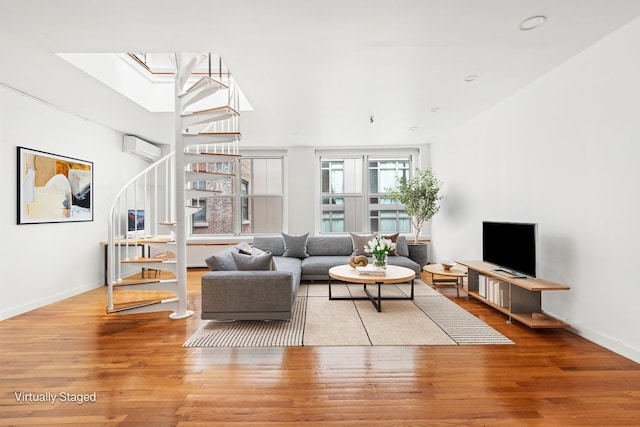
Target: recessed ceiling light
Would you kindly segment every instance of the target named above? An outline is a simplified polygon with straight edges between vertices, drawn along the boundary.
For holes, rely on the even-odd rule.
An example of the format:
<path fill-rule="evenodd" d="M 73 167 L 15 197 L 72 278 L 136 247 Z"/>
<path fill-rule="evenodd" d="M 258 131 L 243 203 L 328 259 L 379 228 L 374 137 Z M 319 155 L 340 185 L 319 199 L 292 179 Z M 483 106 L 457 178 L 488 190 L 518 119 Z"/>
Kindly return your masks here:
<path fill-rule="evenodd" d="M 440 108 L 438 107 L 434 107 L 429 110 L 434 113 L 440 111 Z"/>
<path fill-rule="evenodd" d="M 465 77 L 464 81 L 467 82 L 472 82 L 476 80 L 477 80 L 478 76 L 476 75 L 470 75 L 466 77 Z"/>
<path fill-rule="evenodd" d="M 415 131 L 419 129 L 419 126 L 412 126 L 408 128 L 410 131 Z"/>
<path fill-rule="evenodd" d="M 521 22 L 519 27 L 521 31 L 526 31 L 534 29 L 545 23 L 547 19 L 545 16 L 539 15 L 537 16 L 533 16 L 526 19 Z"/>

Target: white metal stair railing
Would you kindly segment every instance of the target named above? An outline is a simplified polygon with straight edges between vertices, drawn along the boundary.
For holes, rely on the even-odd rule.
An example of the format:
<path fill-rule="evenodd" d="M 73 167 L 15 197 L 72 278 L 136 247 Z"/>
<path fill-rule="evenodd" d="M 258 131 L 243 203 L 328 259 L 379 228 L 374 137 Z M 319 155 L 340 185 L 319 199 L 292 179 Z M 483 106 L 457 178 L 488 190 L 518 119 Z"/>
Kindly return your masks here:
<path fill-rule="evenodd" d="M 107 312 L 130 313 L 175 310 L 178 304 L 170 300 L 130 304 L 116 309 L 113 297 L 115 288 L 133 290 L 156 290 L 177 291 L 177 283 L 175 279 L 123 279 L 123 266 L 132 265 L 143 270 L 156 271 L 161 270 L 175 272 L 176 268 L 175 263 L 168 254 L 172 253 L 173 246 L 172 230 L 167 230 L 168 234 L 159 234 L 159 227 L 173 223 L 172 187 L 169 183 L 173 169 L 174 153 L 171 153 L 138 174 L 125 185 L 116 196 L 110 210 L 108 225 L 107 267 L 108 294 Z M 138 256 L 138 249 L 151 246 L 165 248 L 165 256 L 149 258 L 144 255 Z M 144 225 L 140 226 L 137 212 L 144 212 Z M 133 213 L 133 230 L 130 230 L 130 213 Z"/>
<path fill-rule="evenodd" d="M 177 53 L 173 58 L 176 66 L 175 85 L 175 151 L 140 173 L 123 188 L 112 205 L 109 221 L 108 266 L 108 312 L 117 312 L 123 314 L 173 310 L 170 318 L 177 319 L 191 316 L 193 312 L 187 309 L 186 264 L 187 215 L 193 213 L 194 209 L 186 200 L 207 199 L 216 192 L 194 186 L 195 182 L 208 182 L 235 177 L 233 173 L 211 170 L 212 164 L 235 163 L 239 157 L 238 143 L 241 138 L 238 119 L 239 103 L 238 90 L 229 73 L 225 74 L 228 81 L 224 83 L 211 77 L 193 78 L 192 72 L 209 54 L 193 54 Z M 114 307 L 113 288 L 144 290 L 171 290 L 177 297 L 167 300 L 136 304 L 120 310 Z M 151 235 L 138 236 L 136 229 L 130 239 L 121 239 L 124 216 L 131 209 L 135 210 L 142 206 L 146 217 L 144 222 L 153 224 Z M 129 282 L 122 278 L 122 266 L 131 264 L 143 268 L 172 271 L 176 280 L 140 280 Z M 140 245 L 172 245 L 172 259 L 141 259 L 135 255 Z M 205 101 L 220 90 L 228 90 L 227 105 L 220 107 L 197 109 L 198 101 Z M 157 226 L 172 227 L 171 235 L 159 235 Z"/>

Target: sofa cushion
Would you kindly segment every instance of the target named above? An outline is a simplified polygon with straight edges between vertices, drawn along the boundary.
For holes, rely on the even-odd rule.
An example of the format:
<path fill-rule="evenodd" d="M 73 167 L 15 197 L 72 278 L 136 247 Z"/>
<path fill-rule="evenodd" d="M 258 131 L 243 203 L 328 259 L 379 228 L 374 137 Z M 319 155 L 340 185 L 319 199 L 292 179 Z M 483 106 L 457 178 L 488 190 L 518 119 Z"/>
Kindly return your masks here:
<path fill-rule="evenodd" d="M 204 260 L 211 271 L 233 271 L 238 270 L 237 266 L 233 257 L 231 253 L 237 252 L 237 248 L 229 248 L 213 254 Z"/>
<path fill-rule="evenodd" d="M 283 256 L 285 249 L 283 236 L 277 235 L 279 236 L 254 236 L 253 243 L 254 247 L 256 247 L 265 251 L 269 251 L 275 256 Z"/>
<path fill-rule="evenodd" d="M 290 235 L 282 232 L 282 236 L 284 240 L 285 250 L 283 256 L 285 257 L 300 258 L 300 259 L 308 257 L 309 255 L 307 252 L 307 241 L 309 233 L 298 235 Z"/>
<path fill-rule="evenodd" d="M 366 255 L 370 255 L 364 251 L 364 246 L 368 245 L 368 241 L 373 239 L 375 236 L 375 234 L 368 234 L 364 235 L 358 234 L 352 232 L 350 233 L 352 240 L 352 247 L 353 251 L 351 255 L 354 256 L 363 255 L 368 256 Z"/>
<path fill-rule="evenodd" d="M 237 267 L 237 270 L 244 271 L 270 271 L 272 266 L 273 258 L 273 254 L 270 252 L 266 252 L 260 255 L 249 255 L 238 252 L 230 252 L 233 258 Z"/>
<path fill-rule="evenodd" d="M 350 259 L 350 254 L 345 256 L 314 256 L 307 258 L 302 261 L 302 276 L 328 276 L 329 269 L 335 266 L 346 264 L 348 264 Z"/>
<path fill-rule="evenodd" d="M 274 261 L 277 266 L 278 271 L 288 272 L 292 274 L 294 284 L 299 284 L 301 277 L 301 264 L 302 260 L 297 258 L 287 257 L 274 257 Z M 308 257 L 304 259 L 309 259 Z"/>
<path fill-rule="evenodd" d="M 421 266 L 410 258 L 402 256 L 397 256 L 395 257 L 390 257 L 387 259 L 389 265 L 393 265 L 400 266 L 408 268 L 412 270 L 416 273 L 416 277 L 419 278 L 421 271 Z"/>
<path fill-rule="evenodd" d="M 265 251 L 254 246 L 253 247 L 249 246 L 249 249 L 240 249 L 240 253 L 241 253 L 254 256 L 258 256 L 263 255 L 267 253 L 272 253 L 269 251 Z M 277 266 L 275 262 L 275 257 L 272 256 L 271 271 L 277 271 Z"/>
<path fill-rule="evenodd" d="M 352 241 L 350 237 L 345 235 L 339 236 L 311 236 L 307 242 L 307 253 L 311 256 L 329 256 L 333 255 L 340 256 L 349 256 L 353 251 Z"/>
<path fill-rule="evenodd" d="M 396 254 L 399 256 L 405 257 L 409 257 L 409 249 L 407 241 L 405 236 L 399 235 L 396 242 Z"/>

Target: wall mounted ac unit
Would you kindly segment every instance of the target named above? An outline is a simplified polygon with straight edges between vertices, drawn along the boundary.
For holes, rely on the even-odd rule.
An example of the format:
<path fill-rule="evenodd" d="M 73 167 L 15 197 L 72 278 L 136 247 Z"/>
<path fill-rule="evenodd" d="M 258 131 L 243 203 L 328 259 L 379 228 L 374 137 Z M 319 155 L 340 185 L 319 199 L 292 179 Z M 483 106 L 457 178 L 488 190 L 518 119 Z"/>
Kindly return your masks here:
<path fill-rule="evenodd" d="M 161 158 L 161 149 L 157 146 L 131 135 L 123 135 L 123 152 L 129 153 L 143 159 L 151 162 L 155 162 Z"/>

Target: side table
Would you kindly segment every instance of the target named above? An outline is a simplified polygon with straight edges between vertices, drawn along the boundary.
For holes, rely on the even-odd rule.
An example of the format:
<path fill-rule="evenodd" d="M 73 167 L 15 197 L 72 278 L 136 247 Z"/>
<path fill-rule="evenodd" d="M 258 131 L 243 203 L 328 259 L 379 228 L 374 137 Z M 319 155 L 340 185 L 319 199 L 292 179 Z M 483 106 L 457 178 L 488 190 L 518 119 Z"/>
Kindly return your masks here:
<path fill-rule="evenodd" d="M 464 283 L 464 278 L 467 277 L 467 271 L 466 267 L 457 265 L 450 268 L 451 269 L 446 269 L 440 264 L 428 264 L 423 267 L 423 271 L 432 274 L 432 284 L 437 287 L 440 284 L 453 284 L 456 288 L 458 298 L 459 296 L 459 290 L 463 289 Z M 437 275 L 450 277 L 453 279 L 438 279 L 434 276 Z"/>

